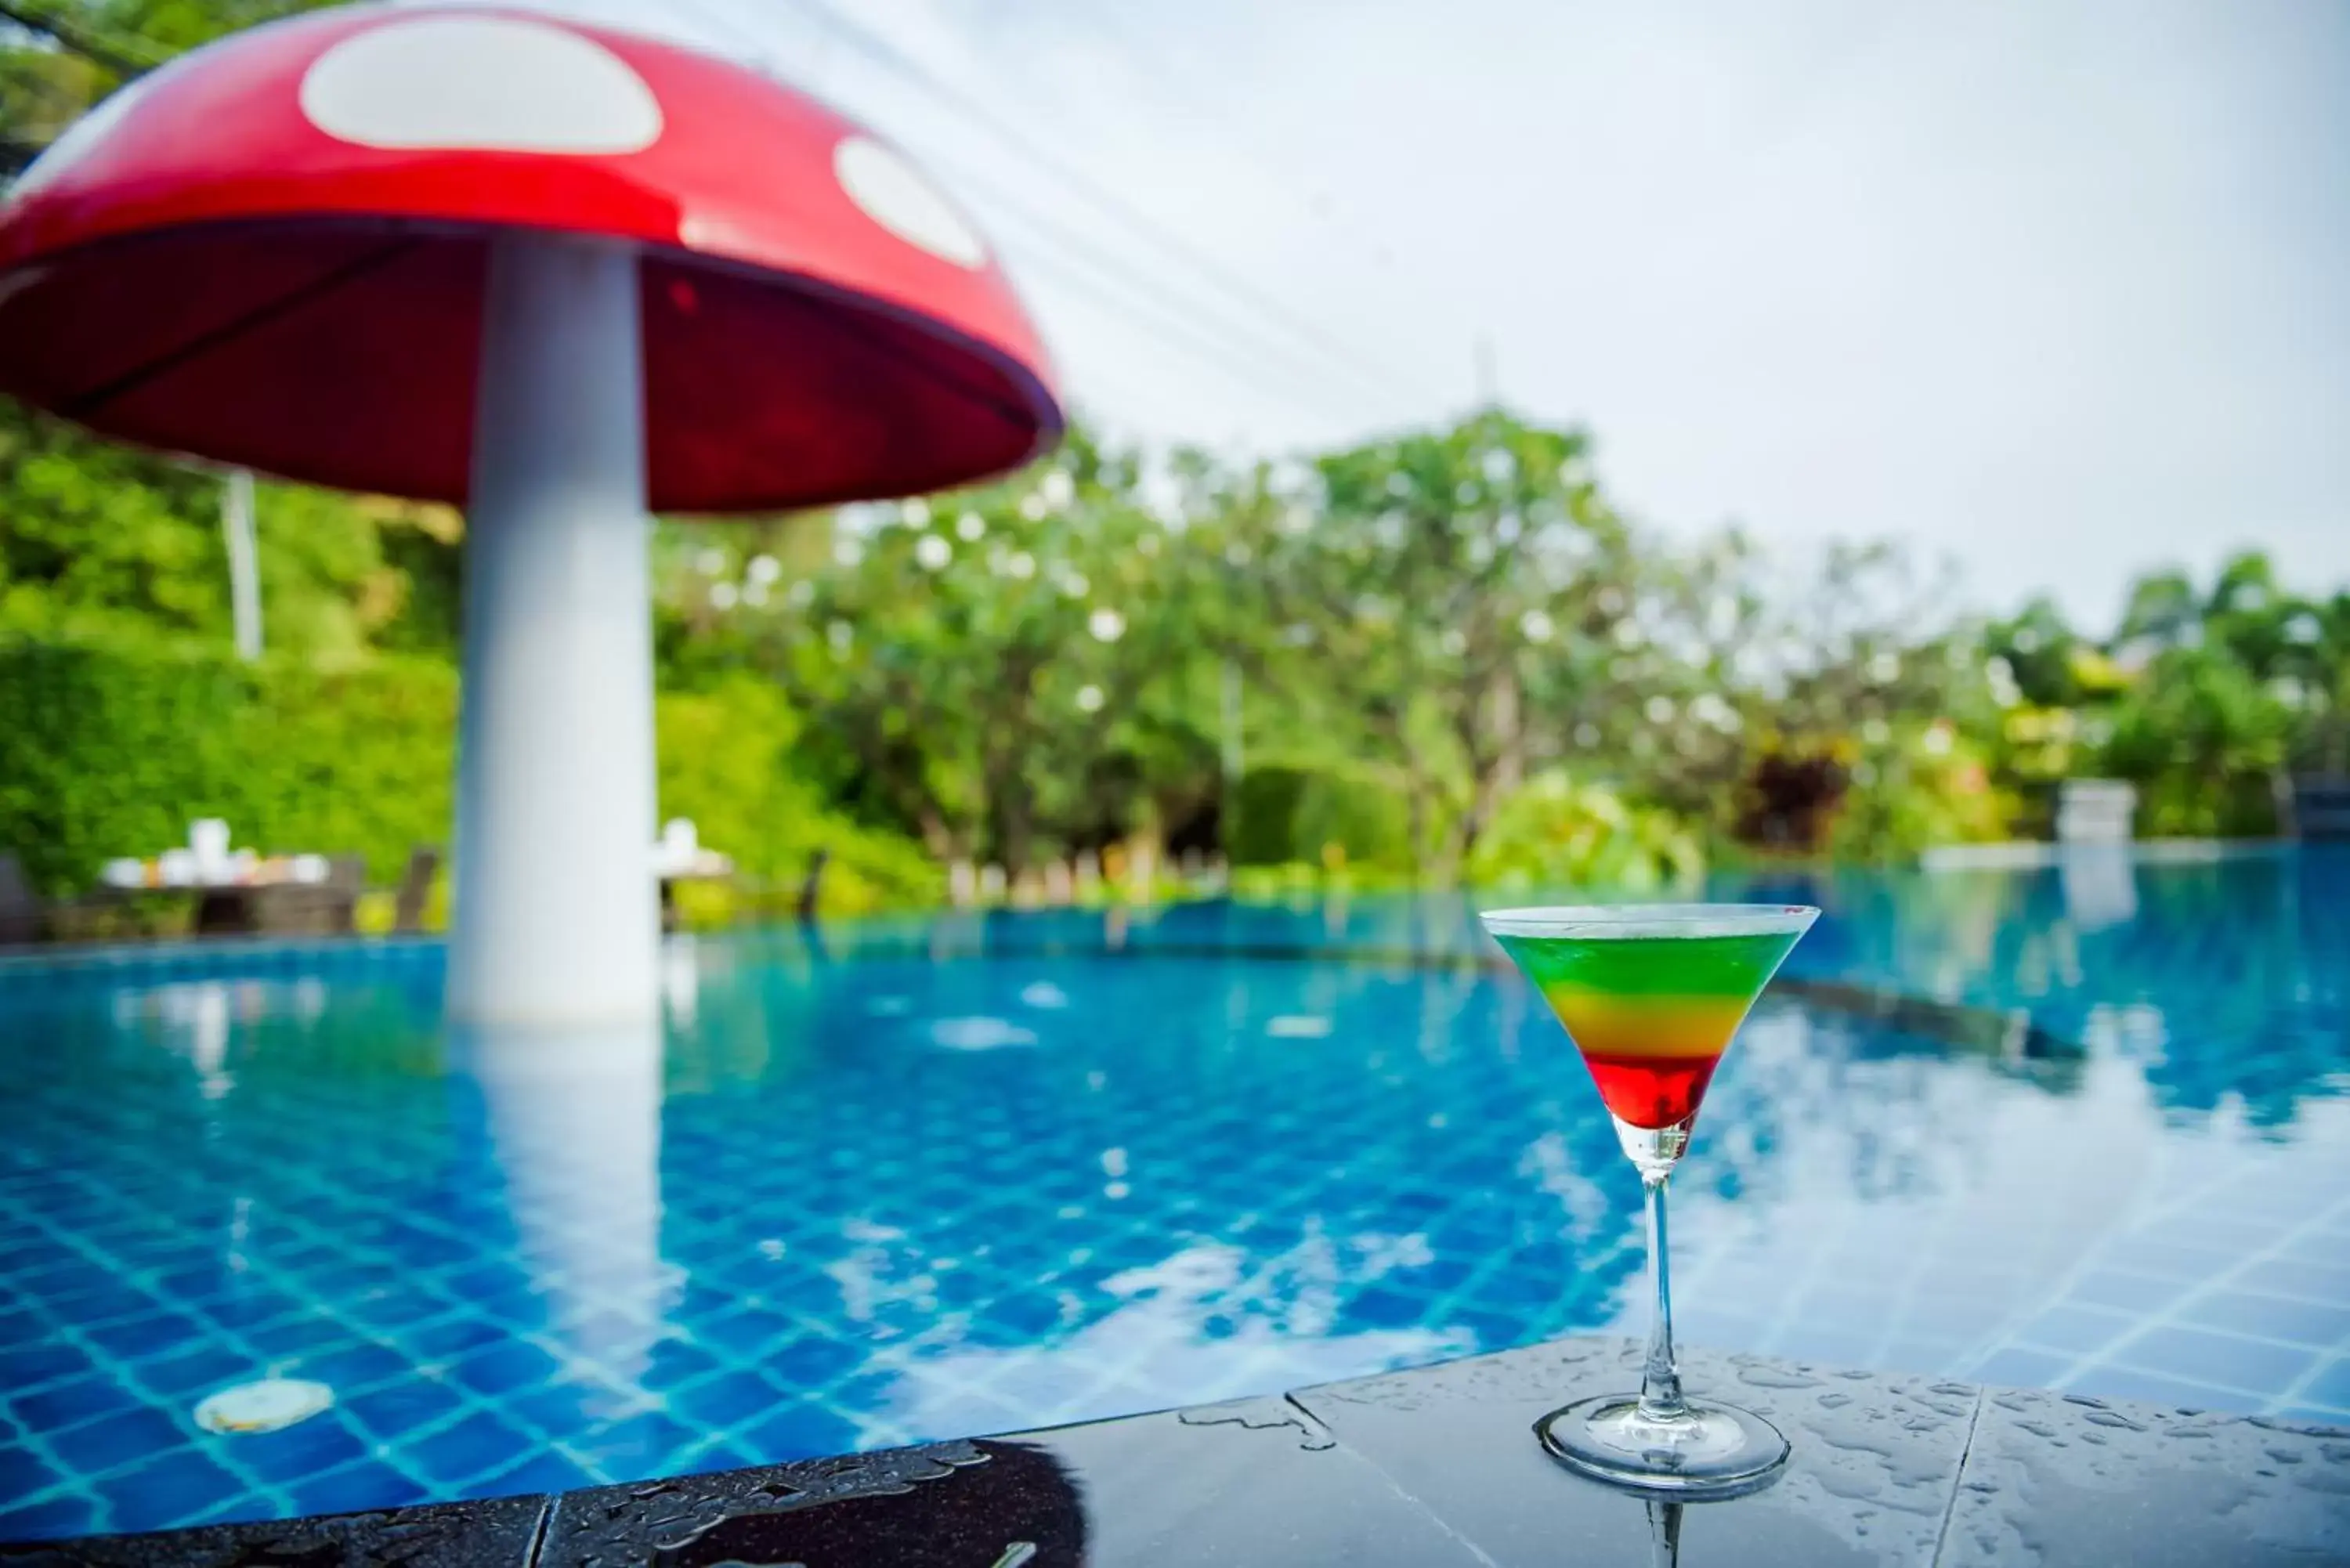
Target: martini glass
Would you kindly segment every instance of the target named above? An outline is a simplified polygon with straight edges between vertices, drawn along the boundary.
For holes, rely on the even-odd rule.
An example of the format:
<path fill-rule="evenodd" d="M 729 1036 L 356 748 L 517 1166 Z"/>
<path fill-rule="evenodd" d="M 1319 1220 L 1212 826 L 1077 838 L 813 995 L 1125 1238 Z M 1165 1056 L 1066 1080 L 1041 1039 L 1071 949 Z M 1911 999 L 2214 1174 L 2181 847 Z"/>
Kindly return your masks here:
<path fill-rule="evenodd" d="M 1788 1455 L 1787 1440 L 1763 1417 L 1733 1406 L 1690 1399 L 1682 1391 L 1672 1345 L 1666 1198 L 1669 1175 L 1686 1148 L 1706 1088 L 1733 1034 L 1784 957 L 1817 917 L 1816 909 L 1779 905 L 1681 904 L 1524 909 L 1485 912 L 1485 927 L 1544 996 L 1580 1051 L 1645 1189 L 1653 1313 L 1641 1389 L 1579 1400 L 1543 1417 L 1534 1429 L 1548 1452 L 1571 1469 L 1617 1484 L 1685 1496 L 1726 1496 L 1766 1483 Z"/>

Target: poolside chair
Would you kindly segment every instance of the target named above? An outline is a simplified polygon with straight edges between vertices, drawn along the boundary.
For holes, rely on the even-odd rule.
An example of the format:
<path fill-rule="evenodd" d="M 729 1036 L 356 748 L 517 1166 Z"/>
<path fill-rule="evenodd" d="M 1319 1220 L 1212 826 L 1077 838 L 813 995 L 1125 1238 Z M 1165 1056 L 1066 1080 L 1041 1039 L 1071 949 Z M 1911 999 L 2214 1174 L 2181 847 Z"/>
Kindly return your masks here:
<path fill-rule="evenodd" d="M 282 883 L 255 889 L 251 903 L 251 928 L 258 933 L 276 936 L 347 936 L 354 931 L 357 903 L 366 886 L 365 857 L 348 855 L 330 857 L 323 881 Z"/>
<path fill-rule="evenodd" d="M 830 856 L 827 849 L 819 846 L 813 853 L 798 896 L 795 913 L 801 924 L 811 924 L 816 919 L 820 902 L 822 879 Z"/>
<path fill-rule="evenodd" d="M 14 853 L 0 852 L 0 945 L 36 942 L 46 937 L 47 923 L 47 904 L 24 875 L 20 862 Z"/>
<path fill-rule="evenodd" d="M 441 856 L 438 846 L 420 846 L 413 848 L 395 896 L 394 931 L 399 934 L 414 934 L 422 931 L 425 915 Z"/>
<path fill-rule="evenodd" d="M 2125 780 L 2068 779 L 2062 784 L 2055 825 L 2055 838 L 2063 844 L 2127 845 L 2133 840 L 2137 794 L 2136 787 Z"/>
<path fill-rule="evenodd" d="M 2350 840 L 2350 776 L 2306 774 L 2291 779 L 2284 796 L 2282 826 L 2286 835 L 2306 840 Z"/>

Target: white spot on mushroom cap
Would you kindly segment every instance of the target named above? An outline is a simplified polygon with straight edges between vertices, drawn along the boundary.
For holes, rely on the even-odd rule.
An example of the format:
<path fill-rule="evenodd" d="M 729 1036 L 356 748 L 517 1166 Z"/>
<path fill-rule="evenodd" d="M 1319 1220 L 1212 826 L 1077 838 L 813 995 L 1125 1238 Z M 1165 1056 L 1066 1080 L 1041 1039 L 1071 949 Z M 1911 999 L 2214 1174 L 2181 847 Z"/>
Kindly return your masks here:
<path fill-rule="evenodd" d="M 584 155 L 629 153 L 649 148 L 662 132 L 663 113 L 651 89 L 628 64 L 601 44 L 554 23 L 494 15 L 448 15 L 396 20 L 346 37 L 325 51 L 306 71 L 298 95 L 304 115 L 323 132 L 347 142 L 380 149 L 469 150 Z"/>
<path fill-rule="evenodd" d="M 965 268 L 978 268 L 988 259 L 984 242 L 948 198 L 906 159 L 893 150 L 866 136 L 851 135 L 837 145 L 834 155 L 835 173 L 840 184 L 858 208 L 886 230 L 920 249 Z"/>

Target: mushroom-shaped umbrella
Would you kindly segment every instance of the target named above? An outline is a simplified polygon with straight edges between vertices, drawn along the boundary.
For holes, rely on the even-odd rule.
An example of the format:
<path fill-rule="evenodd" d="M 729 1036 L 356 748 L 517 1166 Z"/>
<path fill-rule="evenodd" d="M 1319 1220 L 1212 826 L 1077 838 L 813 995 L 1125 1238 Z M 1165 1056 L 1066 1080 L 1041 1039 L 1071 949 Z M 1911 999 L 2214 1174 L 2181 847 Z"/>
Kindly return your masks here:
<path fill-rule="evenodd" d="M 1045 357 L 1006 279 L 967 220 L 895 151 L 816 103 L 757 73 L 684 48 L 525 12 L 361 6 L 262 26 L 186 55 L 105 99 L 24 173 L 0 206 L 0 389 L 106 433 L 314 483 L 463 504 L 469 509 L 451 1012 L 473 1022 L 528 1025 L 651 1016 L 658 911 L 646 851 L 654 820 L 646 510 L 764 511 L 914 493 L 1005 470 L 1050 444 L 1062 422 Z"/>

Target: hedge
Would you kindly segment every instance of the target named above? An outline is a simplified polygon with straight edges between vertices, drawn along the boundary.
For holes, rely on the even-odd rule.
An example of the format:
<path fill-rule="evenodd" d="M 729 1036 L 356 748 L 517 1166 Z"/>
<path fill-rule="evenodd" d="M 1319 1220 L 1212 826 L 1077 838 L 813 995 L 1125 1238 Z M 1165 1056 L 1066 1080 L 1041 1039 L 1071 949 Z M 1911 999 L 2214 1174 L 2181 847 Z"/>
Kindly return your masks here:
<path fill-rule="evenodd" d="M 189 821 L 209 815 L 227 820 L 239 847 L 364 855 L 373 879 L 395 878 L 413 846 L 449 842 L 458 696 L 456 671 L 441 659 L 386 657 L 326 669 L 286 659 L 245 665 L 210 650 L 16 638 L 0 641 L 0 851 L 16 854 L 32 881 L 55 894 L 88 888 L 109 857 L 152 854 L 185 841 Z M 831 856 L 829 906 L 853 909 L 933 898 L 938 877 L 914 845 L 843 821 L 788 764 L 796 720 L 775 689 L 744 677 L 701 691 L 661 694 L 657 710 L 661 815 L 694 817 L 703 843 L 730 854 L 754 880 L 795 883 L 817 847 Z"/>
<path fill-rule="evenodd" d="M 1243 866 L 1322 864 L 1334 845 L 1350 864 L 1408 867 L 1416 862 L 1410 841 L 1409 806 L 1399 790 L 1361 770 L 1275 764 L 1253 767 L 1241 777 L 1225 840 L 1232 864 Z"/>

